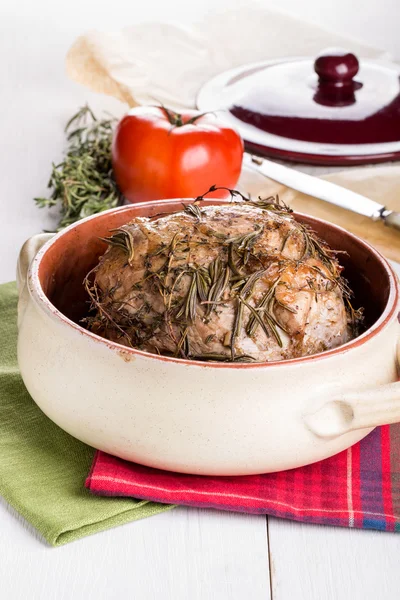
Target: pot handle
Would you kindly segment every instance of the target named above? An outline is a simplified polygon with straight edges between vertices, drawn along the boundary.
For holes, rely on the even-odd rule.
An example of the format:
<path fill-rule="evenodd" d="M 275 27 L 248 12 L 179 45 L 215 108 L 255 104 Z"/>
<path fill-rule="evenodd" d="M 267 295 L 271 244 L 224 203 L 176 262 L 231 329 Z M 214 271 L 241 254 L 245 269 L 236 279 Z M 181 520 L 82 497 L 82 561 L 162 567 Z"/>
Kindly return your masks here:
<path fill-rule="evenodd" d="M 371 428 L 381 425 L 400 422 L 400 382 L 395 382 L 367 390 L 346 394 L 330 400 L 314 412 L 304 416 L 304 420 L 309 430 L 321 438 L 333 438 L 355 430 Z"/>
<path fill-rule="evenodd" d="M 43 233 L 35 235 L 27 240 L 22 247 L 18 258 L 16 279 L 19 297 L 18 306 L 18 328 L 20 325 L 29 300 L 29 292 L 27 286 L 27 276 L 29 267 L 33 259 L 44 244 L 55 235 L 51 233 Z"/>

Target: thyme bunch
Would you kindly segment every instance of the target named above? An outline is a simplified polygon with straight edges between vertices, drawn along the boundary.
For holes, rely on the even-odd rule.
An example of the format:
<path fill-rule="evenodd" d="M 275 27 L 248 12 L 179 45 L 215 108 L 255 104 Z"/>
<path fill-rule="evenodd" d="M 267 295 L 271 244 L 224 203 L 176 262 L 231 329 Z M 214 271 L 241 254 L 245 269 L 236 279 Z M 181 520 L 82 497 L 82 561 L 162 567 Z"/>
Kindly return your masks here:
<path fill-rule="evenodd" d="M 58 164 L 53 164 L 48 186 L 52 192 L 49 197 L 37 197 L 33 199 L 39 208 L 58 206 L 60 210 L 60 219 L 57 227 L 58 231 L 82 218 L 92 215 L 117 206 L 122 198 L 112 174 L 111 149 L 112 135 L 116 120 L 112 117 L 98 119 L 87 105 L 79 110 L 69 121 L 65 128 L 67 139 L 67 147 L 64 159 Z"/>

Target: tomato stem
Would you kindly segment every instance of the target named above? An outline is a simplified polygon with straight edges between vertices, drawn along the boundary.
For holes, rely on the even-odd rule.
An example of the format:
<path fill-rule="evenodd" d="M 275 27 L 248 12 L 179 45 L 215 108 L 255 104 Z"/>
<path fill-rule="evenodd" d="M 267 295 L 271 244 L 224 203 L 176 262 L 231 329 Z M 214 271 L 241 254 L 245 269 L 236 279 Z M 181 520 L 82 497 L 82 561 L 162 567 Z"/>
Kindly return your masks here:
<path fill-rule="evenodd" d="M 185 124 L 190 125 L 188 124 L 193 124 L 199 119 L 204 116 L 208 114 L 215 114 L 208 111 L 207 112 L 201 113 L 197 115 L 196 115 L 187 121 Z"/>
<path fill-rule="evenodd" d="M 182 114 L 167 108 L 163 105 L 159 106 L 165 113 L 172 128 L 177 127 L 182 127 L 182 126 L 195 124 L 197 120 L 209 113 L 208 112 L 200 113 L 194 116 L 185 122 L 183 121 Z"/>

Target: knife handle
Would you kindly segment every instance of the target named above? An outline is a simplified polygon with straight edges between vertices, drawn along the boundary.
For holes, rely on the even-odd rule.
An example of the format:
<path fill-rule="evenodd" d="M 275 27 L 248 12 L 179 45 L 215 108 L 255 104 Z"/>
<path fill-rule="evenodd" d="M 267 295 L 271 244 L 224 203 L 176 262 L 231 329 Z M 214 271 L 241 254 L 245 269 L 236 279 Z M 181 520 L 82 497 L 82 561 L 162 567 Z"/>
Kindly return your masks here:
<path fill-rule="evenodd" d="M 300 192 L 331 203 L 344 209 L 356 212 L 364 216 L 377 220 L 384 219 L 389 210 L 384 213 L 386 207 L 374 201 L 351 190 L 342 187 L 330 181 L 318 178 L 303 172 L 298 171 L 267 159 L 261 159 L 258 157 L 254 157 L 245 152 L 243 159 L 243 165 L 263 175 L 292 189 Z"/>
<path fill-rule="evenodd" d="M 398 212 L 392 211 L 387 214 L 384 218 L 385 225 L 392 227 L 398 230 L 400 230 L 400 213 Z"/>

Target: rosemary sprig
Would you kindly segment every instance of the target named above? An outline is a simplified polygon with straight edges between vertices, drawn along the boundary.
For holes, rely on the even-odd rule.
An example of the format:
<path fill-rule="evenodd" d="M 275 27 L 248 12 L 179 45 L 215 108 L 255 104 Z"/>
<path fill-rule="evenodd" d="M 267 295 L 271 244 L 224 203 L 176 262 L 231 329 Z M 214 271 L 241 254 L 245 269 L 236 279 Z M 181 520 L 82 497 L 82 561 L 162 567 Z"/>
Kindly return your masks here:
<path fill-rule="evenodd" d="M 183 316 L 186 320 L 191 322 L 195 319 L 197 306 L 197 277 L 195 271 L 192 275 L 191 281 L 187 295 L 183 303 L 181 308 L 176 315 L 176 319 L 180 320 Z"/>
<path fill-rule="evenodd" d="M 325 265 L 336 279 L 338 279 L 338 275 L 335 261 L 333 259 L 336 253 L 330 249 L 322 242 L 315 235 L 307 225 L 299 224 L 297 225 L 303 236 L 304 242 L 304 249 L 302 258 L 306 258 L 310 256 L 319 258 Z"/>
<path fill-rule="evenodd" d="M 353 307 L 349 297 L 345 297 L 345 301 L 347 305 L 350 322 L 351 328 L 352 328 L 353 336 L 356 337 L 362 332 L 362 328 L 364 321 L 364 311 L 363 307 L 356 309 Z"/>
<path fill-rule="evenodd" d="M 229 282 L 230 274 L 230 269 L 228 265 L 223 266 L 219 257 L 218 257 L 209 264 L 209 273 L 211 281 L 211 286 L 210 286 L 207 298 L 207 303 L 206 316 L 209 316 L 213 308 L 219 301 Z"/>
<path fill-rule="evenodd" d="M 263 226 L 256 226 L 254 230 L 248 233 L 228 239 L 226 243 L 231 243 L 237 246 L 237 249 L 240 250 L 247 249 L 253 246 L 256 240 L 261 234 L 263 231 Z"/>
<path fill-rule="evenodd" d="M 287 204 L 280 200 L 278 195 L 265 198 L 252 199 L 252 198 L 246 196 L 237 190 L 233 190 L 226 187 L 213 185 L 203 195 L 199 196 L 195 199 L 195 203 L 197 203 L 205 198 L 207 195 L 216 191 L 225 191 L 229 193 L 232 201 L 236 199 L 251 206 L 265 210 L 285 214 L 291 214 L 293 211 Z"/>
<path fill-rule="evenodd" d="M 252 314 L 252 318 L 254 318 L 261 327 L 267 337 L 270 337 L 270 334 L 265 323 L 257 310 L 247 302 L 244 298 L 240 296 L 239 298 L 240 300 L 251 313 Z"/>
<path fill-rule="evenodd" d="M 134 246 L 133 237 L 130 231 L 122 228 L 110 231 L 114 234 L 108 238 L 100 238 L 111 246 L 119 247 L 124 250 L 127 255 L 129 264 L 132 265 L 135 253 Z"/>
<path fill-rule="evenodd" d="M 276 327 L 278 327 L 285 331 L 281 324 L 278 323 L 273 313 L 273 308 L 275 300 L 275 291 L 280 279 L 278 277 L 271 286 L 258 305 L 255 309 L 255 311 L 260 313 L 270 328 L 279 346 L 282 347 L 282 340 Z M 246 328 L 246 331 L 249 336 L 253 336 L 257 328 L 260 323 L 260 319 L 257 319 L 253 311 Z"/>
<path fill-rule="evenodd" d="M 208 270 L 203 267 L 201 267 L 197 270 L 196 275 L 197 289 L 200 300 L 204 302 L 208 300 L 208 296 L 211 283 L 211 279 Z"/>
<path fill-rule="evenodd" d="M 111 142 L 113 129 L 116 121 L 113 117 L 98 119 L 87 105 L 82 108 L 70 119 L 65 128 L 67 139 L 67 147 L 64 159 L 58 164 L 53 164 L 48 186 L 51 190 L 50 198 L 38 197 L 34 199 L 39 208 L 58 206 L 61 213 L 57 231 L 84 217 L 112 208 L 118 205 L 122 198 L 113 176 L 111 158 Z"/>
<path fill-rule="evenodd" d="M 234 361 L 236 356 L 235 351 L 236 353 L 235 346 L 236 338 L 237 338 L 242 328 L 244 308 L 244 305 L 239 296 L 237 302 L 235 315 L 232 332 L 231 337 L 230 345 L 231 349 L 231 360 Z"/>
<path fill-rule="evenodd" d="M 240 279 L 242 275 L 238 267 L 234 254 L 235 249 L 233 243 L 229 243 L 228 256 L 228 264 L 232 272 L 236 276 Z"/>
<path fill-rule="evenodd" d="M 202 217 L 202 212 L 200 207 L 195 203 L 191 203 L 193 204 L 187 204 L 184 209 L 186 213 L 190 214 L 190 215 L 195 217 L 199 221 L 201 221 Z"/>

